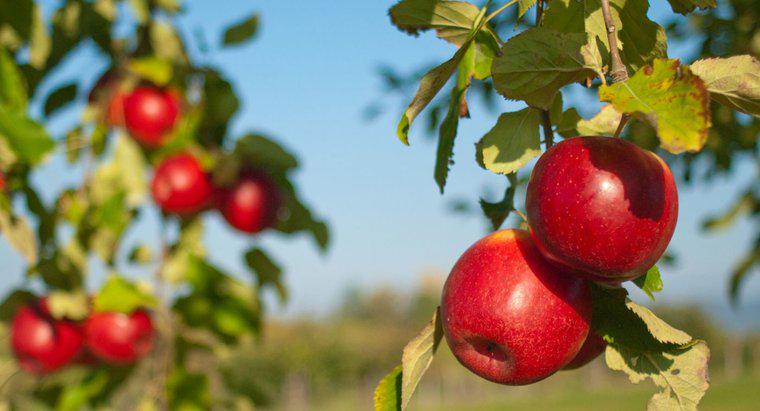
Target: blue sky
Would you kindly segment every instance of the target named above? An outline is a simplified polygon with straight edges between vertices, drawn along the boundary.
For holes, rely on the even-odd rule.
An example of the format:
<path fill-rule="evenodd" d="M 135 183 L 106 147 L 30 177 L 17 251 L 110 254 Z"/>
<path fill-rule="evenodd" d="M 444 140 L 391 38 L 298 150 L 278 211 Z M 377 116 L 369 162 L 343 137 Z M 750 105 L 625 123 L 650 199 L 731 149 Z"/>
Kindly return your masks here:
<path fill-rule="evenodd" d="M 455 50 L 429 33 L 413 39 L 391 27 L 386 10 L 394 1 L 336 1 L 287 2 L 230 0 L 223 2 L 189 1 L 187 13 L 178 20 L 186 35 L 201 26 L 212 45 L 218 44 L 222 28 L 256 10 L 262 14 L 262 28 L 255 42 L 223 50 L 213 46 L 210 54 L 198 57 L 219 66 L 236 85 L 244 105 L 234 120 L 235 136 L 252 129 L 277 138 L 300 156 L 302 167 L 296 178 L 305 199 L 332 224 L 332 247 L 326 255 L 320 255 L 307 238 L 287 239 L 270 234 L 259 240 L 232 233 L 217 216 L 210 216 L 206 240 L 214 261 L 245 277 L 240 251 L 258 241 L 285 267 L 291 298 L 286 308 L 273 304 L 274 313 L 322 313 L 333 307 L 347 287 L 390 285 L 406 290 L 417 285 L 422 271 L 446 273 L 461 253 L 486 232 L 483 217 L 452 214 L 447 205 L 452 199 L 465 198 L 474 202 L 487 186 L 496 193 L 502 189 L 503 179 L 479 168 L 474 161 L 474 143 L 494 124 L 496 117 L 475 103 L 471 109 L 474 118 L 461 122 L 455 154 L 455 161 L 445 196 L 440 196 L 432 178 L 435 144 L 423 136 L 422 126 L 411 129 L 412 147 L 405 147 L 395 139 L 395 129 L 402 102 L 390 99 L 387 112 L 369 123 L 362 116 L 363 109 L 383 93 L 376 69 L 384 62 L 409 72 L 422 64 L 446 60 Z M 754 164 L 745 160 L 731 177 L 693 188 L 680 187 L 680 218 L 671 246 L 679 257 L 679 266 L 663 268 L 665 287 L 659 301 L 701 301 L 726 306 L 727 273 L 732 262 L 747 249 L 755 227 L 744 222 L 718 235 L 705 236 L 697 229 L 703 216 L 724 209 L 755 174 Z M 49 88 L 79 77 L 84 85 L 91 85 L 107 63 L 89 50 L 84 50 L 44 87 Z M 78 170 L 70 170 L 58 155 L 35 175 L 36 185 L 58 188 L 76 181 Z M 0 255 L 9 271 L 0 282 L 0 293 L 22 283 L 22 262 L 2 241 Z M 149 211 L 144 220 L 127 235 L 129 240 L 156 238 L 155 212 Z M 741 297 L 748 303 L 760 301 L 760 275 L 748 280 Z M 75 118 L 77 110 L 70 110 L 50 125 L 51 132 L 60 138 L 66 124 Z M 671 12 L 665 2 L 657 2 L 650 14 L 656 18 Z M 93 286 L 101 281 L 104 269 L 96 264 L 90 281 Z M 502 102 L 503 111 L 521 108 L 519 104 Z M 671 50 L 671 56 L 679 57 L 678 48 Z M 137 271 L 130 273 L 138 278 L 146 273 Z M 586 111 L 596 106 L 590 101 Z"/>

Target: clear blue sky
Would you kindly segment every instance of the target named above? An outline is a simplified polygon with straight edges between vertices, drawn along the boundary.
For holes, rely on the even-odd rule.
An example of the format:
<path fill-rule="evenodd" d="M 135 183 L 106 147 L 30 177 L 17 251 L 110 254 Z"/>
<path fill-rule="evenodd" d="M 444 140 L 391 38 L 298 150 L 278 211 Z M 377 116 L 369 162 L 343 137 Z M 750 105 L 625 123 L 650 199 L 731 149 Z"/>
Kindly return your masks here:
<path fill-rule="evenodd" d="M 220 67 L 236 84 L 244 106 L 234 120 L 235 135 L 254 129 L 276 137 L 299 155 L 303 166 L 296 179 L 305 199 L 331 223 L 333 242 L 328 254 L 322 257 L 305 236 L 293 241 L 270 234 L 258 240 L 229 232 L 217 216 L 211 217 L 206 240 L 215 261 L 245 277 L 239 252 L 257 240 L 285 267 L 292 298 L 286 308 L 271 304 L 276 313 L 324 312 L 334 306 L 347 287 L 391 285 L 404 289 L 415 287 L 423 270 L 447 272 L 461 253 L 486 232 L 483 217 L 451 214 L 446 204 L 457 197 L 475 201 L 487 186 L 500 192 L 504 179 L 479 168 L 474 161 L 474 143 L 490 128 L 497 117 L 476 104 L 472 107 L 473 119 L 461 122 L 453 168 L 445 196 L 439 195 L 432 178 L 435 144 L 423 136 L 422 127 L 412 128 L 412 147 L 405 147 L 394 138 L 402 101 L 389 101 L 389 111 L 371 123 L 363 119 L 362 110 L 383 92 L 376 68 L 386 62 L 406 71 L 425 63 L 444 61 L 454 50 L 428 33 L 414 39 L 391 27 L 386 11 L 393 1 L 353 1 L 341 0 L 298 2 L 228 0 L 223 2 L 189 1 L 188 12 L 178 20 L 188 39 L 192 30 L 202 27 L 212 45 L 218 44 L 222 27 L 255 11 L 262 13 L 262 28 L 255 42 L 221 51 L 217 46 L 204 59 Z M 725 306 L 728 266 L 747 249 L 755 227 L 744 222 L 719 235 L 704 236 L 697 228 L 704 215 L 724 209 L 742 186 L 756 176 L 753 163 L 745 161 L 730 178 L 716 180 L 712 185 L 680 189 L 680 218 L 671 247 L 679 257 L 679 266 L 663 269 L 665 288 L 660 301 L 700 300 Z M 83 85 L 90 85 L 107 64 L 90 50 L 83 50 L 46 88 L 80 77 Z M 77 179 L 58 156 L 36 175 L 36 185 L 59 189 Z M 2 242 L 0 256 L 8 269 L 0 284 L 0 293 L 22 282 L 22 261 Z M 128 240 L 155 238 L 155 212 L 149 212 L 144 221 L 129 233 Z M 742 296 L 745 303 L 760 303 L 760 274 L 748 280 Z M 77 113 L 73 109 L 49 126 L 58 139 Z M 665 2 L 657 2 L 650 14 L 655 18 L 671 12 Z M 100 282 L 104 270 L 95 263 L 92 286 Z M 520 108 L 519 104 L 503 102 L 504 111 Z M 671 56 L 679 57 L 678 50 L 671 49 Z"/>

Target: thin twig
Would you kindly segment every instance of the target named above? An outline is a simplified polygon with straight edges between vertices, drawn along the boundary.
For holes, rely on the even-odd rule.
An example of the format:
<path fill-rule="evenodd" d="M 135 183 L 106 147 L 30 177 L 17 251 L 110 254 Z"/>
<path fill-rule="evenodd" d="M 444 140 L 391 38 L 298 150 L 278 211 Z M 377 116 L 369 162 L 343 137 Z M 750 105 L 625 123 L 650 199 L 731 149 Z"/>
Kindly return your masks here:
<path fill-rule="evenodd" d="M 549 112 L 548 110 L 544 109 L 540 110 L 544 132 L 545 142 L 547 150 L 553 145 L 553 139 L 554 135 L 553 134 L 552 125 Z"/>
<path fill-rule="evenodd" d="M 512 0 L 487 16 L 483 21 L 485 23 L 489 22 L 489 21 L 495 17 L 507 8 L 514 4 L 518 3 L 519 0 Z"/>
<path fill-rule="evenodd" d="M 625 126 L 630 118 L 629 114 L 626 113 L 622 115 L 621 120 L 615 132 L 614 136 L 615 138 L 619 137 L 623 130 L 624 130 Z"/>
<path fill-rule="evenodd" d="M 536 19 L 535 24 L 536 28 L 542 25 L 543 18 L 544 4 L 544 0 L 537 0 Z"/>
<path fill-rule="evenodd" d="M 528 221 L 526 215 L 520 210 L 515 208 L 514 211 L 527 225 Z"/>

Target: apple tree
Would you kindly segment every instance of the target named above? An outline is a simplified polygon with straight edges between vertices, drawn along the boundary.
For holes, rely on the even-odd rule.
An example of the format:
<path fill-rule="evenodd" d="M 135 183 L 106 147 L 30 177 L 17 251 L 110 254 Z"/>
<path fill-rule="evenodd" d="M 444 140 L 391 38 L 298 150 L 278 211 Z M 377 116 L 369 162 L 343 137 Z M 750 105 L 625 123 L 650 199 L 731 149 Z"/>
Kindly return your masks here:
<path fill-rule="evenodd" d="M 212 46 L 199 35 L 192 53 L 188 36 L 175 23 L 184 6 L 174 0 L 68 0 L 54 4 L 24 0 L 0 3 L 0 233 L 25 260 L 24 271 L 15 279 L 17 286 L 0 305 L 0 314 L 15 358 L 2 386 L 4 405 L 16 409 L 72 410 L 110 405 L 118 409 L 166 409 L 251 408 L 249 401 L 228 389 L 215 359 L 231 346 L 259 335 L 265 311 L 261 293 L 271 289 L 283 302 L 288 298 L 281 268 L 255 240 L 264 234 L 309 235 L 319 250 L 325 250 L 329 241 L 328 227 L 301 199 L 292 178 L 299 159 L 275 140 L 253 132 L 232 136 L 230 123 L 241 104 L 234 85 L 221 69 L 200 61 L 193 55 L 245 43 L 256 35 L 260 16 L 255 14 L 232 22 L 221 37 L 221 44 Z M 229 230 L 250 238 L 250 248 L 239 256 L 251 272 L 248 280 L 228 272 L 209 258 L 215 247 L 203 243 L 206 216 L 217 211 L 228 223 Z M 59 172 L 76 176 L 75 183 L 58 189 L 37 178 L 39 171 L 65 161 Z M 63 82 L 59 67 L 75 64 L 80 73 L 101 77 L 94 85 L 83 87 L 78 78 Z M 102 73 L 92 72 L 81 50 L 91 49 L 109 67 Z M 50 122 L 71 111 L 79 113 L 71 128 L 49 127 Z M 93 280 L 92 273 L 108 273 L 104 281 Z"/>
<path fill-rule="evenodd" d="M 411 79 L 420 83 L 397 124 L 397 139 L 408 145 L 415 120 L 428 109 L 427 129 L 438 134 L 434 180 L 442 193 L 451 170 L 459 120 L 471 116 L 469 101 L 477 94 L 492 102 L 495 95 L 526 103 L 524 109 L 500 114 L 490 130 L 476 143 L 476 162 L 485 170 L 505 176 L 507 187 L 503 200 L 493 203 L 481 199 L 480 205 L 496 231 L 513 212 L 520 217 L 520 229 L 497 231 L 478 241 L 459 258 L 444 287 L 441 303 L 429 325 L 404 348 L 401 364 L 382 380 L 375 391 L 376 410 L 405 409 L 443 339 L 463 366 L 485 379 L 512 386 L 533 383 L 564 369 L 580 367 L 603 352 L 608 368 L 625 373 L 633 384 L 649 379 L 658 388 L 647 404 L 648 409 L 695 410 L 709 386 L 707 344 L 665 323 L 650 310 L 632 301 L 623 285 L 629 280 L 652 298 L 664 287 L 656 262 L 662 258 L 676 225 L 678 204 L 675 177 L 688 182 L 693 177 L 695 158 L 708 158 L 713 176 L 729 168 L 735 153 L 756 153 L 760 107 L 757 2 L 735 0 L 737 23 L 710 11 L 716 7 L 715 1 L 669 1 L 673 13 L 696 16 L 690 29 L 676 22 L 667 29 L 648 18 L 648 1 L 515 0 L 478 5 L 464 1 L 401 0 L 389 9 L 391 24 L 413 36 L 429 30 L 455 48 L 451 58 L 417 76 L 399 77 L 391 68 L 382 71 L 391 90 L 403 93 Z M 707 32 L 695 61 L 684 62 L 668 58 L 667 37 L 691 35 L 694 29 Z M 735 207 L 706 225 L 726 225 L 741 213 L 758 212 L 756 182 Z M 586 119 L 562 97 L 577 93 L 580 86 L 603 104 L 596 114 Z M 758 262 L 756 250 L 742 261 L 733 276 L 733 296 L 742 277 Z M 515 190 L 526 184 L 526 207 L 515 204 Z M 537 157 L 532 172 L 525 166 Z"/>

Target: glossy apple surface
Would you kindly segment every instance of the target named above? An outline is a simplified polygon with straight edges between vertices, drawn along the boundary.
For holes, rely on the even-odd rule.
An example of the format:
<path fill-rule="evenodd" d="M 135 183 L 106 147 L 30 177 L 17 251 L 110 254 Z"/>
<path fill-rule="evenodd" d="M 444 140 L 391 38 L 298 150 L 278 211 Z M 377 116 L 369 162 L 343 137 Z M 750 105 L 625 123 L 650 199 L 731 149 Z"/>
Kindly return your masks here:
<path fill-rule="evenodd" d="M 565 370 L 570 370 L 579 368 L 587 364 L 596 358 L 605 351 L 607 344 L 593 329 L 591 329 L 584 343 L 575 358 L 562 369 Z"/>
<path fill-rule="evenodd" d="M 199 162 L 194 156 L 187 154 L 179 154 L 163 160 L 156 169 L 151 184 L 151 190 L 154 200 L 164 212 L 183 215 L 197 212 L 210 204 L 214 190 L 211 180 Z"/>
<path fill-rule="evenodd" d="M 528 185 L 526 199 L 527 217 L 536 244 L 547 259 L 572 271 L 597 281 L 615 284 L 641 276 L 657 262 L 666 249 L 675 229 L 678 213 L 678 195 L 674 179 L 668 166 L 656 155 L 622 139 L 606 137 L 576 137 L 558 143 L 544 153 L 534 168 Z"/>
<path fill-rule="evenodd" d="M 179 119 L 180 111 L 180 102 L 176 94 L 167 90 L 151 87 L 141 86 L 136 88 L 124 98 L 123 104 L 124 120 L 127 129 L 134 138 L 146 147 L 151 148 L 157 148 L 161 146 Z"/>
<path fill-rule="evenodd" d="M 546 261 L 535 247 L 528 232 L 521 230 L 502 230 L 485 237 L 470 247 L 455 264 L 444 286 L 441 307 L 441 316 L 444 333 L 449 346 L 456 357 L 466 368 L 478 375 L 493 382 L 510 385 L 530 384 L 545 378 L 559 370 L 575 357 L 587 336 L 591 314 L 591 296 L 587 281 L 563 273 Z"/>
<path fill-rule="evenodd" d="M 57 320 L 51 317 L 45 302 L 41 301 L 32 305 L 25 306 L 18 310 L 12 321 L 11 332 L 11 342 L 14 353 L 21 368 L 28 372 L 39 374 L 45 374 L 53 372 L 68 364 L 79 354 L 83 344 L 83 336 L 82 331 L 75 323 L 65 320 Z"/>
<path fill-rule="evenodd" d="M 109 364 L 118 365 L 129 364 L 146 355 L 152 349 L 154 336 L 154 329 L 152 321 L 147 312 L 139 310 L 129 314 L 110 312 L 101 312 L 92 314 L 85 323 L 85 343 L 90 352 L 103 361 Z"/>
<path fill-rule="evenodd" d="M 246 233 L 257 233 L 271 226 L 275 223 L 278 211 L 281 205 L 281 198 L 278 188 L 270 178 L 261 173 L 247 173 L 238 180 L 235 185 L 221 194 L 220 210 L 228 223 L 235 228 Z"/>

